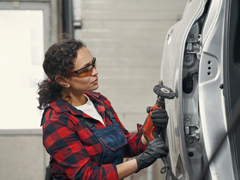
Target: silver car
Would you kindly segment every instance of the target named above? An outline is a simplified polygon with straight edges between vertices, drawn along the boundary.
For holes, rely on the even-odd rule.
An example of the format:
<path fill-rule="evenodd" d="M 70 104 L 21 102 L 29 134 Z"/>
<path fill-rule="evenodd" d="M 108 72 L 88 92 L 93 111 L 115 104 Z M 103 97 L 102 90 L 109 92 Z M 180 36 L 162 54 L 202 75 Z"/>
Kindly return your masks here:
<path fill-rule="evenodd" d="M 165 41 L 161 67 L 160 83 L 170 88 L 178 94 L 177 98 L 170 100 L 165 99 L 165 107 L 169 115 L 169 122 L 166 133 L 166 138 L 170 151 L 168 157 L 168 161 L 170 169 L 167 175 L 167 179 L 196 180 L 200 179 L 211 180 L 236 180 L 240 179 L 240 141 L 240 128 L 239 121 L 240 103 L 239 99 L 240 95 L 240 0 L 188 0 L 181 20 L 169 29 Z"/>

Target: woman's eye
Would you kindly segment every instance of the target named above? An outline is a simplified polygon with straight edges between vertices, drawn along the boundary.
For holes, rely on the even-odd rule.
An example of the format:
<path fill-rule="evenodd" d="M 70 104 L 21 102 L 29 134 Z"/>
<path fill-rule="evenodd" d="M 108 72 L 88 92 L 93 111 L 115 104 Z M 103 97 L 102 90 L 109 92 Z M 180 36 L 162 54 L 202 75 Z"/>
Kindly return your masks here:
<path fill-rule="evenodd" d="M 88 72 L 90 70 L 91 66 L 88 66 L 83 69 L 77 72 L 80 73 L 78 74 Z"/>

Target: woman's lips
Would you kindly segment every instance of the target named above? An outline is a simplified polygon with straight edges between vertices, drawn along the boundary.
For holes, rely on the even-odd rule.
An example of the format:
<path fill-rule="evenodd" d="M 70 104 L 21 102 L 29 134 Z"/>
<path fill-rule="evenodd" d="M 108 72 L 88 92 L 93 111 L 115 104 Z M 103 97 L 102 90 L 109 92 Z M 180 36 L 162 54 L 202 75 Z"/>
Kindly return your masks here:
<path fill-rule="evenodd" d="M 98 78 L 91 83 L 95 84 L 98 83 Z"/>

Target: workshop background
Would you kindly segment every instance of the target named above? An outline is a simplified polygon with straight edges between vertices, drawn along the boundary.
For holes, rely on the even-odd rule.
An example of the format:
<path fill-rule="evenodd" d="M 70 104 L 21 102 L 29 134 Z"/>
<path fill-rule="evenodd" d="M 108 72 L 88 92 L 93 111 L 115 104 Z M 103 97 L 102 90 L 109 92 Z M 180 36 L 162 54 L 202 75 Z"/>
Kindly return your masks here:
<path fill-rule="evenodd" d="M 45 51 L 60 38 L 60 34 L 65 32 L 85 42 L 92 55 L 97 58 L 97 69 L 99 73 L 99 91 L 109 99 L 123 124 L 131 132 L 135 132 L 137 123 L 143 124 L 147 115 L 146 107 L 154 104 L 156 100 L 156 95 L 153 91 L 153 87 L 160 81 L 160 68 L 164 42 L 166 37 L 167 30 L 181 18 L 187 0 L 36 0 L 32 1 L 26 0 L 12 1 L 8 0 L 0 1 L 0 58 L 1 64 L 0 73 L 2 101 L 0 111 L 1 115 L 0 138 L 0 178 L 7 180 L 26 180 L 30 179 L 39 180 L 45 180 L 45 172 L 49 159 L 42 145 L 40 122 L 42 112 L 37 109 L 37 83 L 46 77 L 43 72 L 42 65 Z M 161 159 L 152 166 L 125 179 L 152 180 L 160 179 Z"/>

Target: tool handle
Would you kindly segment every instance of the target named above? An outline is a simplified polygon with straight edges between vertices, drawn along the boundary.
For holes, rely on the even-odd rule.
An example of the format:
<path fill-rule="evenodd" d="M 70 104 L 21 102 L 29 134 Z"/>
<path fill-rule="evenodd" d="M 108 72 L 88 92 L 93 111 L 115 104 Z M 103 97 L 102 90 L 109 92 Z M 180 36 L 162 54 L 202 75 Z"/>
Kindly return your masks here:
<path fill-rule="evenodd" d="M 160 109 L 162 109 L 162 107 L 158 107 L 155 103 L 154 106 L 150 108 L 150 111 L 149 111 L 147 119 L 146 119 L 142 128 L 142 133 L 146 139 L 148 143 L 155 139 L 156 137 L 156 133 L 157 135 L 158 128 L 153 126 L 152 120 L 151 116 L 153 111 Z"/>

